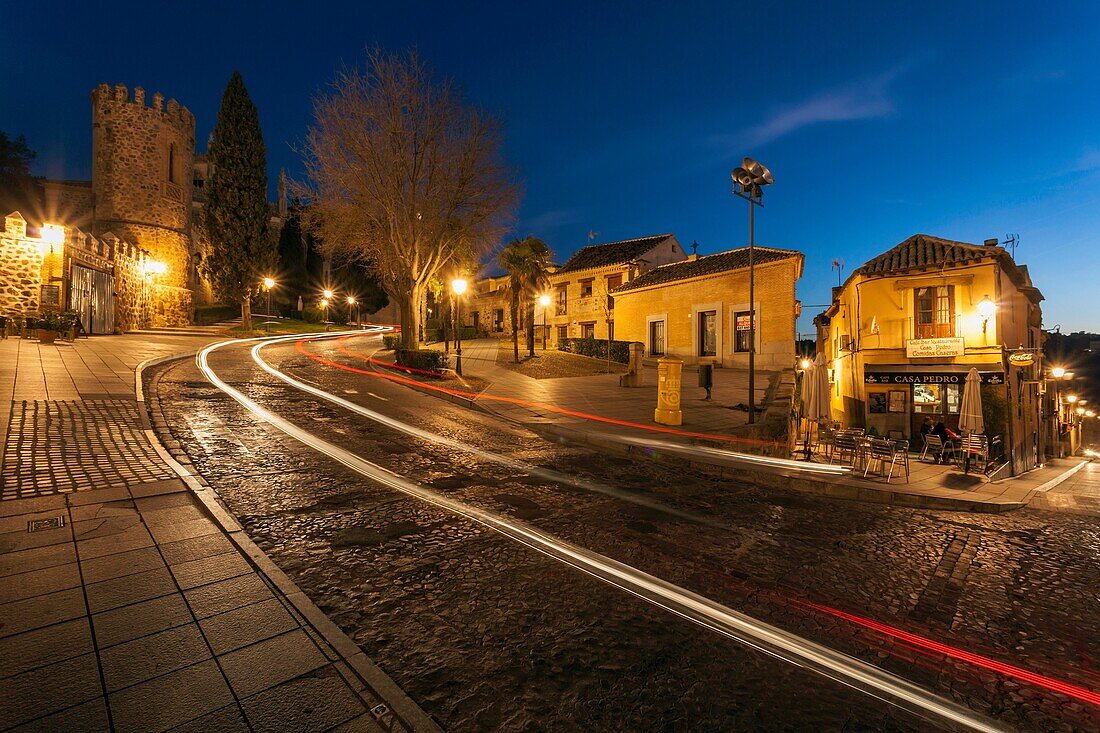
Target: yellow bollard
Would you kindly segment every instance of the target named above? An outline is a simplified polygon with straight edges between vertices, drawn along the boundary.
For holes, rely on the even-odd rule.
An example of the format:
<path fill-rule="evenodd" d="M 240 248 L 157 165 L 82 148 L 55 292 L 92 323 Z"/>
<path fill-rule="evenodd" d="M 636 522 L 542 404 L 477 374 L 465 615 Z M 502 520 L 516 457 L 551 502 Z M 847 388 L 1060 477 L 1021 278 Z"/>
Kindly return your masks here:
<path fill-rule="evenodd" d="M 661 424 L 677 426 L 682 424 L 681 395 L 683 361 L 675 357 L 665 356 L 658 359 L 658 385 L 657 392 L 658 402 L 654 414 L 654 421 Z"/>

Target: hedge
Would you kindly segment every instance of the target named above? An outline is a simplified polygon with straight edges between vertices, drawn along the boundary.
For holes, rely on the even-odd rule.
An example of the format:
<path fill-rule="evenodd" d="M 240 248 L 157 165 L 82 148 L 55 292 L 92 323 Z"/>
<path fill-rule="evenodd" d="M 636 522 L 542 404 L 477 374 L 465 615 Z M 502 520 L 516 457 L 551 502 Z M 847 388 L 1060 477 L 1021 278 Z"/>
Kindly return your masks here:
<path fill-rule="evenodd" d="M 402 338 L 401 334 L 385 334 L 383 337 L 383 345 L 386 350 L 395 350 L 401 347 L 402 342 Z"/>
<path fill-rule="evenodd" d="M 608 358 L 608 343 L 607 339 L 582 338 L 570 338 L 559 340 L 558 349 L 562 351 L 605 360 Z M 629 344 L 632 342 L 613 340 L 611 344 L 611 360 L 623 364 L 629 363 Z"/>
<path fill-rule="evenodd" d="M 200 305 L 195 307 L 194 321 L 195 325 L 212 325 L 221 322 L 235 319 L 241 317 L 241 306 L 238 304 L 214 304 L 212 305 Z"/>
<path fill-rule="evenodd" d="M 395 354 L 397 365 L 423 370 L 438 372 L 449 367 L 449 357 L 444 352 L 432 349 L 426 349 L 416 350 L 397 348 Z"/>

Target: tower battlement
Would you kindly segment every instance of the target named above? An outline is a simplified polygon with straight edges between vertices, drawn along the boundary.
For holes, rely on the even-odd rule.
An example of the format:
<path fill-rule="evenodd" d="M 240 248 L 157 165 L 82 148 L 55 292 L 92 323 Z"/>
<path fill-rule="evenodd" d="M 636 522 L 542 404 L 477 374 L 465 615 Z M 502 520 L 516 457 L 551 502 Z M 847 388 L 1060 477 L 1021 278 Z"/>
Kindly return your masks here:
<path fill-rule="evenodd" d="M 159 113 L 163 121 L 178 125 L 182 130 L 193 138 L 195 130 L 195 118 L 188 108 L 180 104 L 174 99 L 169 99 L 165 106 L 164 97 L 160 92 L 154 92 L 148 105 L 146 101 L 146 90 L 141 87 L 134 87 L 132 96 L 126 85 L 118 84 L 111 86 L 105 82 L 93 89 L 90 96 L 93 107 L 93 116 L 98 109 L 106 112 L 121 105 L 127 105 L 153 113 Z"/>

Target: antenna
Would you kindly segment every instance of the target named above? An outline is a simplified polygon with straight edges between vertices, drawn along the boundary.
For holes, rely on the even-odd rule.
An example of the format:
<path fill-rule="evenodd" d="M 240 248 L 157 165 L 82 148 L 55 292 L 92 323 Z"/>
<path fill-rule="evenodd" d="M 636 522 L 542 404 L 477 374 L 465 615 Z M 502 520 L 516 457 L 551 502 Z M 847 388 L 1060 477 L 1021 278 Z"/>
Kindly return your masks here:
<path fill-rule="evenodd" d="M 594 230 L 589 230 L 588 234 L 587 232 L 588 244 L 590 245 L 594 242 L 595 238 L 601 233 Z"/>
<path fill-rule="evenodd" d="M 839 258 L 834 258 L 831 263 L 832 269 L 836 270 L 838 274 L 838 287 L 842 286 L 842 273 L 844 266 L 844 260 Z"/>
<path fill-rule="evenodd" d="M 1002 244 L 1011 248 L 1011 253 L 1014 260 L 1015 258 L 1015 250 L 1020 241 L 1020 236 L 1017 234 L 1005 234 L 1005 240 Z"/>

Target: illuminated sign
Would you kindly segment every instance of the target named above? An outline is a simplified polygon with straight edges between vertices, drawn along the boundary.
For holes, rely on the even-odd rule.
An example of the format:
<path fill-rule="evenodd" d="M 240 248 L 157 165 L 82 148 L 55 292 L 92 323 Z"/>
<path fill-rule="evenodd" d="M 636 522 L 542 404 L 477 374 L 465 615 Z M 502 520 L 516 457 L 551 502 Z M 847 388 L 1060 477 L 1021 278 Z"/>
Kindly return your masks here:
<path fill-rule="evenodd" d="M 962 337 L 947 337 L 943 338 L 921 339 L 906 340 L 906 346 L 907 358 L 929 358 L 958 356 L 964 354 L 964 342 Z"/>
<path fill-rule="evenodd" d="M 1029 352 L 1011 354 L 1008 358 L 1009 363 L 1014 366 L 1021 367 L 1025 367 L 1030 366 L 1034 363 L 1035 355 Z"/>
<path fill-rule="evenodd" d="M 967 372 L 924 372 L 918 373 L 899 371 L 872 371 L 868 369 L 865 373 L 864 380 L 866 384 L 965 384 Z M 979 372 L 982 383 L 995 385 L 1004 383 L 1004 375 L 1000 372 Z"/>

